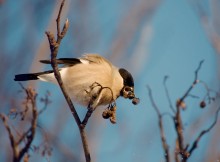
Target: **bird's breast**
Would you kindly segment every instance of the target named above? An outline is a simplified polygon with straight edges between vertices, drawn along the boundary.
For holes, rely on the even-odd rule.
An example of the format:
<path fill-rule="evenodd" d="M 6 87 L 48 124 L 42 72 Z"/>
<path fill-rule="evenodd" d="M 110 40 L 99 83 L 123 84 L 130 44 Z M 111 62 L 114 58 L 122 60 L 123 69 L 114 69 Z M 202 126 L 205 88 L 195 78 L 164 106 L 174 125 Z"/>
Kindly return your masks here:
<path fill-rule="evenodd" d="M 61 75 L 63 79 L 64 84 L 71 98 L 77 103 L 87 107 L 90 103 L 94 101 L 99 97 L 98 102 L 98 106 L 101 105 L 105 105 L 109 104 L 114 101 L 117 97 L 119 92 L 113 87 L 114 81 L 115 79 L 113 75 L 111 67 L 110 67 L 106 65 L 90 65 L 78 64 L 63 71 L 63 73 L 61 69 Z"/>

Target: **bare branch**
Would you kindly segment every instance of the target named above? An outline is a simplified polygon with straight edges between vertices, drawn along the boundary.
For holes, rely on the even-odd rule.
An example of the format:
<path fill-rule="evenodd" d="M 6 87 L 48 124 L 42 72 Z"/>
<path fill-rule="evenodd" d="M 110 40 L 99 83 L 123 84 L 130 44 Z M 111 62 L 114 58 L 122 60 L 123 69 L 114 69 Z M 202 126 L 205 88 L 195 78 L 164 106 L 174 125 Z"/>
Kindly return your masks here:
<path fill-rule="evenodd" d="M 28 152 L 30 148 L 36 133 L 37 122 L 38 116 L 38 112 L 36 106 L 36 97 L 37 95 L 33 89 L 29 88 L 24 88 L 22 84 L 20 84 L 23 90 L 24 91 L 25 91 L 27 97 L 25 99 L 25 103 L 27 104 L 24 111 L 28 111 L 26 109 L 30 110 L 29 109 L 31 108 L 27 105 L 30 103 L 32 112 L 31 125 L 29 129 L 24 133 L 20 134 L 19 132 L 19 136 L 20 136 L 17 142 L 16 141 L 14 136 L 12 133 L 11 129 L 8 124 L 6 120 L 6 117 L 2 114 L 0 114 L 0 118 L 1 118 L 7 131 L 8 131 L 9 137 L 11 143 L 11 147 L 13 151 L 13 162 L 17 162 L 21 161 L 23 157 L 27 157 Z M 21 143 L 25 141 L 26 139 L 26 141 L 23 146 Z"/>
<path fill-rule="evenodd" d="M 153 98 L 151 88 L 148 86 L 147 85 L 148 90 L 151 103 L 157 114 L 159 121 L 158 125 L 159 123 L 160 133 L 161 139 L 164 152 L 164 157 L 165 155 L 166 162 L 170 162 L 169 147 L 167 143 L 165 135 L 163 126 L 162 117 L 163 117 L 159 110 L 159 109 L 156 104 Z"/>
<path fill-rule="evenodd" d="M 26 135 L 27 138 L 27 142 L 25 146 L 20 150 L 19 159 L 21 159 L 28 151 L 28 150 L 30 147 L 35 135 L 37 125 L 38 113 L 36 106 L 36 96 L 37 96 L 35 92 L 30 90 L 25 89 L 28 97 L 31 101 L 32 111 L 32 118 L 30 130 L 30 134 L 28 131 Z"/>
<path fill-rule="evenodd" d="M 175 116 L 173 120 L 174 121 L 175 129 L 177 134 L 177 138 L 178 144 L 179 152 L 184 158 L 185 153 L 184 152 L 184 144 L 183 129 L 182 120 L 180 112 L 180 108 L 177 108 L 177 111 Z"/>
<path fill-rule="evenodd" d="M 13 151 L 13 161 L 17 160 L 16 159 L 16 156 L 17 158 L 19 153 L 17 148 L 18 146 L 16 144 L 15 139 L 12 133 L 11 129 L 8 124 L 7 122 L 7 118 L 4 114 L 0 114 L 0 117 L 3 122 L 6 129 L 8 133 L 10 142 L 11 143 L 11 147 Z"/>
<path fill-rule="evenodd" d="M 171 99 L 169 95 L 168 89 L 166 83 L 166 82 L 169 77 L 167 76 L 165 76 L 164 79 L 163 83 L 165 90 L 166 94 L 169 104 L 170 107 L 173 112 L 175 113 L 175 110 L 172 104 Z"/>
<path fill-rule="evenodd" d="M 199 83 L 198 77 L 198 73 L 201 68 L 203 63 L 204 63 L 204 60 L 201 60 L 196 70 L 195 71 L 195 76 L 194 80 L 192 84 L 188 89 L 180 100 L 180 101 L 184 101 L 184 99 L 188 96 L 190 92 L 194 87 L 197 83 Z"/>
<path fill-rule="evenodd" d="M 58 53 L 59 45 L 60 42 L 56 42 L 53 34 L 48 31 L 47 30 L 46 34 L 48 38 L 50 46 L 51 54 L 51 64 L 54 71 L 55 78 L 56 78 L 59 85 L 66 100 L 73 115 L 78 126 L 80 126 L 81 122 L 79 117 L 71 100 L 64 86 L 63 82 L 61 78 L 60 72 L 59 72 L 57 64 L 56 59 Z M 57 22 L 59 22 L 61 11 L 62 13 L 62 4 L 64 4 L 65 0 L 63 0 L 60 7 L 59 13 L 57 18 Z M 62 37 L 61 39 L 59 32 L 57 40 L 58 38 L 61 42 Z M 58 27 L 58 33 L 60 29 Z M 60 25 L 58 24 L 57 24 L 58 26 Z"/>
<path fill-rule="evenodd" d="M 92 114 L 94 110 L 92 108 L 88 108 L 87 112 L 82 122 L 81 126 L 84 130 L 84 128 L 88 122 L 88 121 Z"/>
<path fill-rule="evenodd" d="M 178 139 L 176 139 L 174 152 L 175 162 L 180 162 L 179 157 L 178 158 L 179 154 L 179 146 Z"/>
<path fill-rule="evenodd" d="M 60 36 L 60 18 L 61 14 L 65 1 L 66 0 L 63 0 L 61 3 L 58 14 L 56 21 L 57 25 L 56 23 L 57 29 L 57 41 L 58 43 L 58 39 Z"/>
<path fill-rule="evenodd" d="M 86 160 L 86 162 L 90 162 L 91 161 L 90 152 L 88 146 L 87 138 L 86 136 L 85 129 L 84 129 L 87 122 L 92 113 L 93 112 L 88 112 L 87 119 L 86 117 L 87 121 L 84 121 L 83 124 L 82 124 L 80 119 L 72 102 L 66 90 L 62 80 L 61 77 L 57 64 L 56 59 L 58 52 L 59 47 L 62 39 L 65 35 L 68 29 L 69 25 L 68 18 L 66 21 L 63 27 L 62 32 L 60 32 L 60 18 L 61 14 L 64 4 L 65 0 L 63 0 L 60 6 L 59 12 L 56 20 L 57 24 L 57 40 L 55 41 L 54 35 L 48 31 L 46 33 L 50 45 L 51 57 L 51 65 L 53 69 L 54 73 L 54 75 L 58 83 L 65 98 L 67 102 L 71 112 L 76 122 L 80 132 L 81 138 L 83 145 L 84 152 Z"/>
<path fill-rule="evenodd" d="M 188 157 L 189 157 L 189 153 L 185 149 L 184 143 L 183 128 L 182 120 L 181 115 L 181 106 L 184 102 L 185 98 L 189 96 L 191 91 L 197 83 L 199 83 L 198 77 L 198 73 L 201 68 L 204 61 L 203 59 L 199 64 L 196 70 L 195 71 L 195 77 L 193 83 L 191 85 L 182 97 L 177 101 L 176 108 L 177 109 L 174 120 L 175 129 L 177 134 L 177 138 L 179 150 L 179 152 L 182 158 L 182 162 L 185 162 Z"/>
<path fill-rule="evenodd" d="M 214 122 L 210 125 L 210 127 L 205 130 L 203 130 L 195 140 L 192 145 L 192 146 L 189 150 L 189 155 L 190 157 L 193 152 L 198 146 L 198 144 L 200 140 L 206 133 L 210 132 L 212 128 L 216 125 L 218 119 L 218 115 L 220 110 L 220 107 L 219 107 L 216 112 L 215 114 L 215 118 Z"/>

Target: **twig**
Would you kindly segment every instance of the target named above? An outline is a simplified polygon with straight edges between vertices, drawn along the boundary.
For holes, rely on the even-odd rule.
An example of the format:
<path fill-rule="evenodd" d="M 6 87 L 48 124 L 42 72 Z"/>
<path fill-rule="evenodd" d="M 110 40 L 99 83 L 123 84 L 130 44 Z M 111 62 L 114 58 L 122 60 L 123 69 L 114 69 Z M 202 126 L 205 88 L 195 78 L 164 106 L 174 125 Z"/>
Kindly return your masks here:
<path fill-rule="evenodd" d="M 204 60 L 201 60 L 199 64 L 199 65 L 195 71 L 195 76 L 194 80 L 192 84 L 188 89 L 180 100 L 181 102 L 184 101 L 184 100 L 188 95 L 190 92 L 194 87 L 197 83 L 199 83 L 198 77 L 198 73 L 201 68 L 203 63 L 204 63 Z"/>
<path fill-rule="evenodd" d="M 93 109 L 92 108 L 88 108 L 87 112 L 82 122 L 81 127 L 84 128 L 88 122 L 88 121 L 92 114 L 93 113 Z"/>
<path fill-rule="evenodd" d="M 58 53 L 59 45 L 61 44 L 59 44 L 65 34 L 62 37 L 60 33 L 57 33 L 58 39 L 57 37 L 57 41 L 55 41 L 54 35 L 48 31 L 47 30 L 46 34 L 48 38 L 50 46 L 51 54 L 51 65 L 54 71 L 55 78 L 56 78 L 59 85 L 65 98 L 74 117 L 77 124 L 78 125 L 82 124 L 81 123 L 80 119 L 71 100 L 65 88 L 62 80 L 61 77 L 57 64 L 56 59 Z M 63 0 L 61 4 L 57 20 L 57 22 L 59 22 L 60 12 L 61 14 L 63 3 L 66 1 L 64 0 Z M 69 25 L 67 20 L 64 26 L 65 30 L 67 31 Z M 56 31 L 59 32 L 61 31 Z"/>
<path fill-rule="evenodd" d="M 173 112 L 175 113 L 175 110 L 172 104 L 170 96 L 168 90 L 166 83 L 166 82 L 169 77 L 167 76 L 165 76 L 163 82 L 163 83 L 165 90 L 166 94 L 169 104 L 170 107 Z"/>
<path fill-rule="evenodd" d="M 28 150 L 30 147 L 35 135 L 37 125 L 38 113 L 36 106 L 36 97 L 37 95 L 33 91 L 25 89 L 28 97 L 31 101 L 32 111 L 32 120 L 31 122 L 30 133 L 27 132 L 26 136 L 27 138 L 27 142 L 25 146 L 20 151 L 19 159 L 21 159 L 25 154 L 26 152 L 27 154 Z"/>
<path fill-rule="evenodd" d="M 0 118 L 1 118 L 8 133 L 10 142 L 11 143 L 11 147 L 13 151 L 13 161 L 15 162 L 19 154 L 18 147 L 16 144 L 15 139 L 12 133 L 11 129 L 8 124 L 7 122 L 7 118 L 4 114 L 0 114 Z"/>
<path fill-rule="evenodd" d="M 51 65 L 53 69 L 55 77 L 57 81 L 66 100 L 72 114 L 76 122 L 80 132 L 81 138 L 83 145 L 84 152 L 86 160 L 86 162 L 90 162 L 91 161 L 90 152 L 88 146 L 87 138 L 86 136 L 85 129 L 85 125 L 83 126 L 81 125 L 88 123 L 86 122 L 85 122 L 82 124 L 80 119 L 72 102 L 66 90 L 60 75 L 57 64 L 56 59 L 58 52 L 59 47 L 62 39 L 65 35 L 68 29 L 69 25 L 68 18 L 66 21 L 63 27 L 62 31 L 60 31 L 60 18 L 62 10 L 65 0 L 63 0 L 60 6 L 59 12 L 56 20 L 57 24 L 57 40 L 55 40 L 54 35 L 48 31 L 46 32 L 45 32 L 48 38 L 49 44 L 50 44 L 51 58 Z M 90 115 L 88 118 L 92 115 L 90 113 Z"/>
<path fill-rule="evenodd" d="M 165 135 L 163 126 L 162 117 L 163 117 L 159 110 L 159 109 L 156 104 L 153 98 L 151 88 L 148 86 L 147 85 L 148 90 L 151 103 L 157 114 L 159 121 L 158 125 L 159 123 L 160 133 L 161 139 L 164 152 L 164 157 L 165 155 L 166 162 L 170 162 L 169 147 L 167 143 Z"/>
<path fill-rule="evenodd" d="M 197 83 L 199 83 L 198 77 L 198 73 L 201 68 L 204 61 L 203 59 L 199 64 L 196 70 L 195 71 L 195 77 L 193 82 L 186 92 L 185 93 L 180 99 L 177 103 L 176 106 L 176 112 L 173 122 L 174 120 L 175 129 L 176 129 L 178 145 L 179 149 L 179 152 L 182 158 L 182 162 L 186 162 L 186 160 L 189 156 L 189 154 L 185 148 L 184 144 L 183 127 L 181 115 L 181 103 L 184 103 L 185 98 L 189 95 L 191 91 Z"/>
<path fill-rule="evenodd" d="M 210 127 L 202 131 L 199 135 L 195 140 L 192 145 L 193 146 L 189 149 L 188 153 L 189 151 L 189 155 L 190 157 L 193 152 L 197 147 L 200 140 L 203 136 L 204 135 L 210 131 L 216 124 L 218 119 L 218 115 L 220 110 L 220 107 L 219 107 L 216 112 L 215 114 L 215 118 L 214 122 L 210 125 Z"/>

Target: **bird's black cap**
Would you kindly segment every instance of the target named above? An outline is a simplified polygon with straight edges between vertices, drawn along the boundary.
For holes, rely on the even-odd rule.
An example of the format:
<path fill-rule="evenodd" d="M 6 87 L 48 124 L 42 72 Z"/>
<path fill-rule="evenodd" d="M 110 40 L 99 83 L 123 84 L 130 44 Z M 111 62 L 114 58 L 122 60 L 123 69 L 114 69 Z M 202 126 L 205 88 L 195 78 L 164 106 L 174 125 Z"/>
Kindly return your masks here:
<path fill-rule="evenodd" d="M 124 82 L 124 86 L 134 87 L 134 81 L 132 75 L 126 70 L 122 68 L 121 69 L 120 67 L 119 72 L 122 77 Z"/>

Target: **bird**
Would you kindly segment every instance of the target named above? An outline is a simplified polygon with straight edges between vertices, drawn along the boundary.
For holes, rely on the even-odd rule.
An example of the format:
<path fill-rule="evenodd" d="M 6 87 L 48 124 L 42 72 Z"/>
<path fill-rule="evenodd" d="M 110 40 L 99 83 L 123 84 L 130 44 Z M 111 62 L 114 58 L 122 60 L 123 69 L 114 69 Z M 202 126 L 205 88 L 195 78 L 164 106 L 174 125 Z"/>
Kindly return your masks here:
<path fill-rule="evenodd" d="M 64 86 L 68 93 L 71 99 L 78 104 L 87 107 L 94 108 L 98 107 L 102 105 L 110 105 L 116 101 L 118 97 L 122 96 L 123 98 L 132 100 L 132 103 L 135 105 L 139 103 L 139 98 L 136 97 L 134 91 L 134 81 L 133 77 L 130 72 L 123 68 L 119 68 L 115 66 L 109 61 L 105 58 L 98 54 L 90 54 L 85 54 L 78 58 L 59 58 L 55 60 L 59 66 L 59 70 Z M 15 75 L 14 81 L 20 81 L 39 80 L 53 83 L 57 85 L 57 81 L 54 75 L 53 69 L 46 71 L 34 73 L 22 74 Z M 46 64 L 51 64 L 51 60 L 40 60 L 41 63 Z"/>

